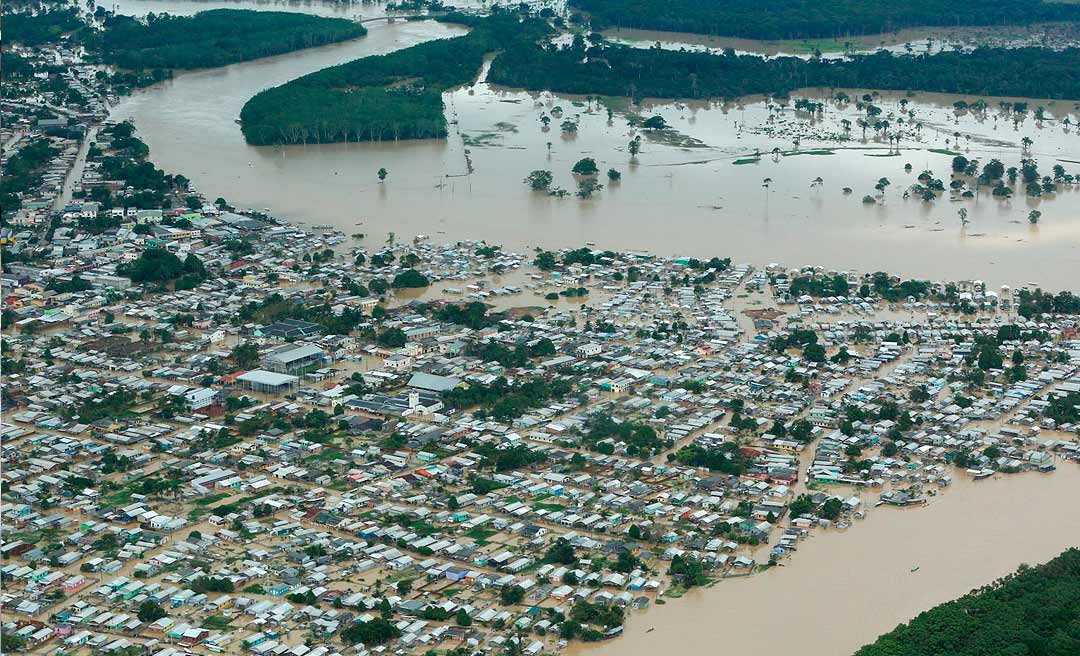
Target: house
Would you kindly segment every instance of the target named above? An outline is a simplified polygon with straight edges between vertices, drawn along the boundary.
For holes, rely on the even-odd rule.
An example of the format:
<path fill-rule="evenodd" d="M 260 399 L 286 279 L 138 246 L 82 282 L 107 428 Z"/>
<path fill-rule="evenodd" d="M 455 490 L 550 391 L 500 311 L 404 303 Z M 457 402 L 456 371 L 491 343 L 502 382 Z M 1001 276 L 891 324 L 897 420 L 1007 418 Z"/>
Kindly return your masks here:
<path fill-rule="evenodd" d="M 589 343 L 578 346 L 575 352 L 578 356 L 584 358 L 596 356 L 602 353 L 602 346 L 596 343 Z"/>
<path fill-rule="evenodd" d="M 217 391 L 210 388 L 198 388 L 184 393 L 184 400 L 192 411 L 198 410 L 209 406 L 213 404 L 217 396 Z"/>

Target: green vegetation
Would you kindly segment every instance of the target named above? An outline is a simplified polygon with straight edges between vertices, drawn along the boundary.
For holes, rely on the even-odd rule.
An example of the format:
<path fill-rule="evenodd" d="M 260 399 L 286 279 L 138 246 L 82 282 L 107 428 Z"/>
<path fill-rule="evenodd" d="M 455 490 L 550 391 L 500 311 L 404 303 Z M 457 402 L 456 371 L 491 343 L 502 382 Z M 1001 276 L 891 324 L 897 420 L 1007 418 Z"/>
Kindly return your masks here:
<path fill-rule="evenodd" d="M 490 416 L 500 422 L 518 417 L 531 409 L 541 407 L 549 402 L 563 398 L 572 391 L 570 382 L 562 380 L 547 381 L 535 380 L 513 384 L 508 383 L 505 378 L 499 377 L 489 385 L 472 385 L 468 387 L 454 389 L 444 394 L 444 399 L 451 408 L 463 410 L 480 406 L 473 414 L 477 416 Z"/>
<path fill-rule="evenodd" d="M 484 55 L 517 43 L 535 40 L 551 31 L 546 23 L 535 19 L 519 22 L 517 16 L 495 9 L 491 17 L 483 19 L 457 14 L 448 15 L 445 20 L 468 25 L 474 29 L 465 36 L 429 42 L 387 54 L 364 58 L 313 73 L 260 93 L 247 102 L 241 112 L 242 129 L 247 142 L 254 145 L 319 142 L 396 140 L 444 137 L 447 133 L 441 92 L 473 80 L 481 67 Z"/>
<path fill-rule="evenodd" d="M 534 450 L 522 445 L 516 445 L 510 448 L 500 449 L 490 445 L 481 445 L 476 448 L 476 452 L 484 457 L 488 465 L 494 468 L 497 473 L 531 466 L 545 461 L 547 457 L 543 452 Z"/>
<path fill-rule="evenodd" d="M 1017 292 L 1018 298 L 1018 313 L 1025 318 L 1030 318 L 1043 314 L 1058 314 L 1073 315 L 1080 314 L 1080 297 L 1068 291 L 1062 291 L 1055 295 L 1051 293 L 1043 292 L 1040 288 L 1033 291 L 1021 289 Z"/>
<path fill-rule="evenodd" d="M 786 94 L 797 88 L 814 87 L 864 88 L 929 91 L 979 95 L 1080 98 L 1080 49 L 1054 50 L 1039 48 L 980 48 L 967 53 L 949 51 L 930 55 L 895 55 L 884 51 L 837 60 L 807 60 L 790 57 L 768 59 L 752 55 L 737 55 L 731 48 L 720 55 L 679 50 L 642 49 L 605 43 L 587 48 L 581 40 L 563 47 L 526 45 L 508 50 L 494 60 L 489 76 L 491 82 L 507 86 L 567 93 L 621 95 L 633 98 L 731 98 L 760 93 Z"/>
<path fill-rule="evenodd" d="M 5 162 L 0 187 L 0 205 L 5 213 L 18 211 L 22 206 L 21 195 L 40 185 L 44 167 L 61 152 L 52 145 L 48 139 L 38 138 L 31 141 L 20 149 Z M 8 64 L 5 52 L 4 65 Z M 5 30 L 10 29 L 5 24 Z"/>
<path fill-rule="evenodd" d="M 430 284 L 427 278 L 415 270 L 410 268 L 396 275 L 390 285 L 394 288 L 421 288 L 426 287 Z"/>
<path fill-rule="evenodd" d="M 104 30 L 94 45 L 106 61 L 128 69 L 139 70 L 153 68 L 193 68 L 214 67 L 328 44 L 363 36 L 367 31 L 362 25 L 346 19 L 328 18 L 297 13 L 228 9 L 217 9 L 198 13 L 193 16 L 177 16 L 149 13 L 145 23 L 127 15 L 107 18 Z"/>
<path fill-rule="evenodd" d="M 617 421 L 607 414 L 601 414 L 590 418 L 586 425 L 586 431 L 582 440 L 583 444 L 598 452 L 609 455 L 614 453 L 615 443 L 620 442 L 626 444 L 626 451 L 630 456 L 650 457 L 671 446 L 670 440 L 662 441 L 650 425 L 632 421 Z"/>
<path fill-rule="evenodd" d="M 342 640 L 349 644 L 361 643 L 365 645 L 382 645 L 400 636 L 400 632 L 393 623 L 384 618 L 380 617 L 366 622 L 357 622 L 343 629 L 340 634 Z"/>
<path fill-rule="evenodd" d="M 449 303 L 438 305 L 430 305 L 423 309 L 438 320 L 448 322 L 478 330 L 498 323 L 498 319 L 487 314 L 488 308 L 484 303 L 476 301 L 461 304 Z"/>
<path fill-rule="evenodd" d="M 791 281 L 789 291 L 792 296 L 810 295 L 815 297 L 832 296 L 846 296 L 849 292 L 849 286 L 845 276 L 837 275 L 831 278 L 804 276 L 797 277 Z"/>
<path fill-rule="evenodd" d="M 188 181 L 183 175 L 169 175 L 146 160 L 149 153 L 149 147 L 134 135 L 134 126 L 126 121 L 102 129 L 101 134 L 111 138 L 113 148 L 118 154 L 102 158 L 101 164 L 102 173 L 107 179 L 123 181 L 125 187 L 132 187 L 135 191 L 115 198 L 106 187 L 96 187 L 87 195 L 87 199 L 100 203 L 103 211 L 115 206 L 148 209 L 166 208 L 171 207 L 170 193 L 187 191 Z"/>
<path fill-rule="evenodd" d="M 855 34 L 875 34 L 920 26 L 1001 25 L 1080 20 L 1080 7 L 1034 0 L 991 0 L 970 4 L 952 2 L 948 0 L 915 0 L 899 3 L 882 0 L 771 0 L 766 4 L 749 0 L 587 0 L 570 0 L 570 5 L 590 13 L 594 30 L 612 26 L 707 34 L 756 39 L 791 39 L 843 37 Z"/>
<path fill-rule="evenodd" d="M 1016 655 L 1065 656 L 1080 653 L 1080 550 L 1072 548 L 1045 564 L 1034 567 L 1023 565 L 1016 572 L 953 601 L 942 604 L 922 613 L 910 622 L 899 626 L 858 651 L 856 656 L 929 656 L 943 654 L 954 656 L 993 656 Z"/>
<path fill-rule="evenodd" d="M 167 615 L 164 609 L 158 604 L 151 600 L 145 600 L 139 607 L 137 615 L 140 621 L 146 623 L 151 623 Z"/>
<path fill-rule="evenodd" d="M 128 264 L 117 267 L 118 274 L 130 278 L 133 283 L 156 283 L 165 284 L 173 282 L 176 289 L 191 289 L 210 277 L 202 263 L 194 254 L 189 254 L 183 262 L 175 254 L 163 249 L 152 248 L 143 251 L 139 258 Z"/>
<path fill-rule="evenodd" d="M 63 35 L 83 28 L 85 24 L 80 18 L 78 8 L 64 8 L 32 14 L 28 12 L 14 12 L 4 11 L 3 16 L 3 32 L 5 43 L 18 43 L 28 46 L 35 46 L 58 42 Z"/>
<path fill-rule="evenodd" d="M 65 408 L 62 414 L 73 416 L 78 416 L 80 422 L 91 423 L 104 419 L 117 419 L 128 415 L 135 403 L 135 397 L 133 393 L 126 390 L 118 390 L 101 398 L 90 400 L 75 408 Z"/>
<path fill-rule="evenodd" d="M 733 442 L 726 442 L 712 448 L 706 448 L 696 444 L 692 444 L 682 448 L 672 455 L 674 460 L 681 464 L 697 467 L 704 467 L 712 471 L 717 471 L 728 474 L 740 474 L 746 471 L 752 464 L 752 460 L 743 454 L 737 444 Z"/>

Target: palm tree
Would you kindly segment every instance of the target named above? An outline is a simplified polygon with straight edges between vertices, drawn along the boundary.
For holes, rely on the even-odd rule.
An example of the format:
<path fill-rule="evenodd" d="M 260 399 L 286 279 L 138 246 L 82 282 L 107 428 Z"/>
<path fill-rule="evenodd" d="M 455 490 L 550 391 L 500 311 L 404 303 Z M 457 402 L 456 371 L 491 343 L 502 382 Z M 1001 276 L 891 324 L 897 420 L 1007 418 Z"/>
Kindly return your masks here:
<path fill-rule="evenodd" d="M 391 248 L 394 245 L 396 237 L 395 232 L 389 231 L 387 237 L 386 242 Z"/>
<path fill-rule="evenodd" d="M 1022 148 L 1026 151 L 1030 151 L 1030 149 L 1033 144 L 1033 140 L 1030 137 L 1026 136 L 1021 139 Z"/>
<path fill-rule="evenodd" d="M 965 208 L 960 208 L 958 211 L 958 215 L 961 221 L 962 226 L 966 226 L 968 222 L 968 210 Z"/>

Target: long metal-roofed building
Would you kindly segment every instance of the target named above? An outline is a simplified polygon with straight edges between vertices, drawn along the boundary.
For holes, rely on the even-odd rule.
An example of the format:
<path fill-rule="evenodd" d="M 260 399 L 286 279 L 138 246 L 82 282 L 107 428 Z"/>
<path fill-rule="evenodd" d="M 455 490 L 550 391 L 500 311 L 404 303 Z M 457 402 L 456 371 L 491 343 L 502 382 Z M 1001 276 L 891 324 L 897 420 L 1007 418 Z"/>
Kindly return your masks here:
<path fill-rule="evenodd" d="M 252 391 L 273 394 L 285 393 L 296 389 L 299 380 L 297 376 L 261 370 L 253 370 L 240 375 L 237 379 L 243 386 Z"/>
<path fill-rule="evenodd" d="M 290 344 L 278 348 L 265 355 L 262 362 L 264 369 L 275 372 L 293 374 L 321 366 L 325 359 L 325 354 L 322 348 L 313 344 Z"/>
<path fill-rule="evenodd" d="M 287 318 L 275 322 L 264 327 L 259 330 L 262 335 L 270 338 L 282 340 L 312 337 L 320 335 L 323 331 L 319 324 L 298 319 Z"/>

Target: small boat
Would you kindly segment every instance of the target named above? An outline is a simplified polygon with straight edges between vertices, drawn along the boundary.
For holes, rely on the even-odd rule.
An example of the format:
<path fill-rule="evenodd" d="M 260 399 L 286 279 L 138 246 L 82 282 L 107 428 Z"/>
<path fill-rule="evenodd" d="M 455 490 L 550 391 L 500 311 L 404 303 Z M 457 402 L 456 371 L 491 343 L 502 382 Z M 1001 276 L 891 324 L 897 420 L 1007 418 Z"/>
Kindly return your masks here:
<path fill-rule="evenodd" d="M 646 633 L 650 633 L 655 630 L 655 627 L 650 627 L 646 632 Z"/>
<path fill-rule="evenodd" d="M 910 569 L 911 570 L 909 571 L 913 573 L 919 571 L 920 567 L 921 566 L 915 566 Z"/>

